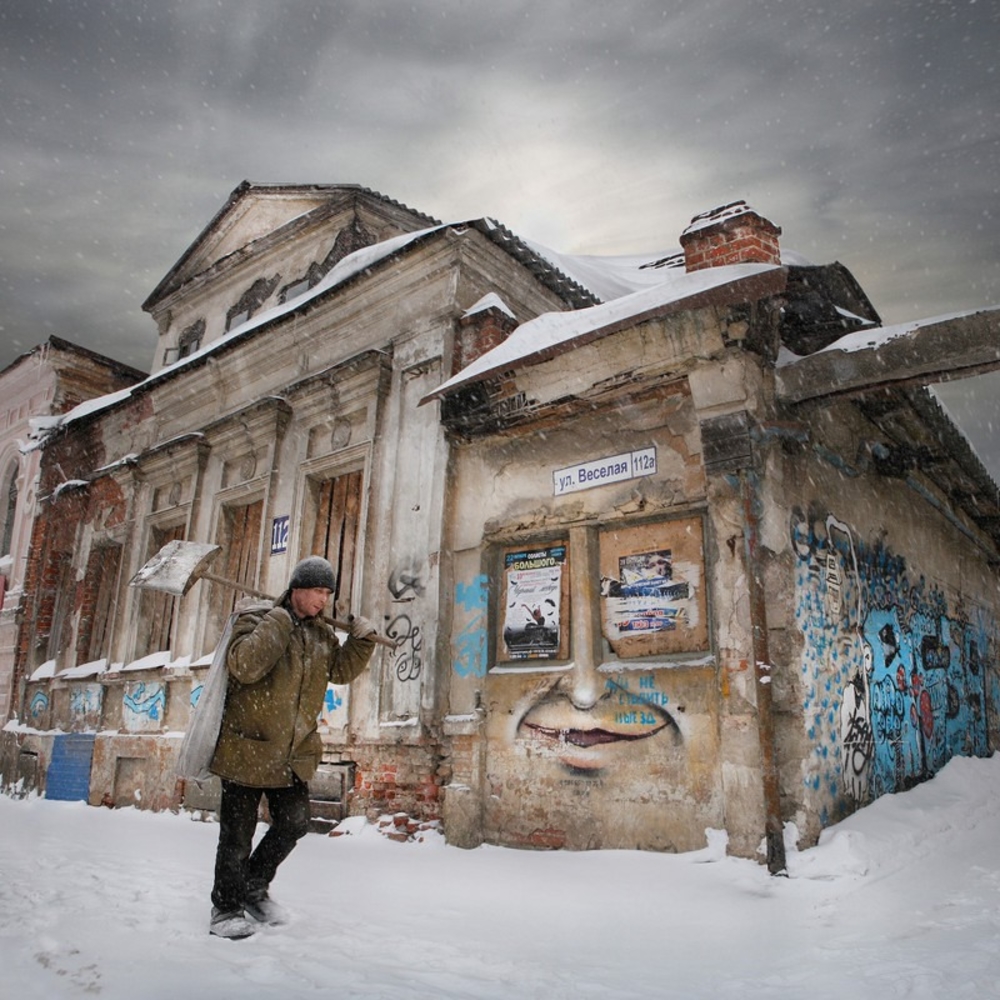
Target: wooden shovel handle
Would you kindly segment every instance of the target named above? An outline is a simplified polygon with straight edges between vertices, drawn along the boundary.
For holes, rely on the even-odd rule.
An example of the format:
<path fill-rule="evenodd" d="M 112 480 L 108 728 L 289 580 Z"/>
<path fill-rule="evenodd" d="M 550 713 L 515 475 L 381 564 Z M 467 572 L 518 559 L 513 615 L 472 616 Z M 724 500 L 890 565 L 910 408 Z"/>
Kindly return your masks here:
<path fill-rule="evenodd" d="M 251 596 L 274 602 L 276 599 L 271 595 L 245 584 L 206 572 L 199 573 L 198 579 L 218 583 L 240 591 Z M 351 623 L 345 620 L 332 618 L 322 614 L 323 620 L 341 630 L 350 633 Z M 398 643 L 388 638 L 374 633 L 369 638 L 376 643 L 395 649 Z"/>
<path fill-rule="evenodd" d="M 390 648 L 395 649 L 398 643 L 377 633 L 373 633 L 366 637 L 378 644 L 384 645 Z M 351 623 L 340 619 L 336 619 L 323 615 L 323 620 L 341 630 L 350 633 Z"/>

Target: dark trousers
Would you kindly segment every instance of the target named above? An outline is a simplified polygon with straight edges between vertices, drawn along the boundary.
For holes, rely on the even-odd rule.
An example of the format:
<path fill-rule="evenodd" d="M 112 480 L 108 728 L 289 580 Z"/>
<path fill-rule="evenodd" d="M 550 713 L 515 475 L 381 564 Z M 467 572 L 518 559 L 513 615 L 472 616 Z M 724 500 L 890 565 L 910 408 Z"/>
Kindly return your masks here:
<path fill-rule="evenodd" d="M 249 894 L 263 894 L 275 875 L 277 868 L 307 831 L 310 815 L 308 786 L 297 778 L 293 778 L 293 785 L 286 788 L 254 788 L 223 780 L 219 818 L 220 826 L 212 899 L 213 905 L 224 912 L 242 909 Z M 271 826 L 254 850 L 252 844 L 258 821 L 258 810 L 262 794 L 266 798 L 271 820 Z"/>

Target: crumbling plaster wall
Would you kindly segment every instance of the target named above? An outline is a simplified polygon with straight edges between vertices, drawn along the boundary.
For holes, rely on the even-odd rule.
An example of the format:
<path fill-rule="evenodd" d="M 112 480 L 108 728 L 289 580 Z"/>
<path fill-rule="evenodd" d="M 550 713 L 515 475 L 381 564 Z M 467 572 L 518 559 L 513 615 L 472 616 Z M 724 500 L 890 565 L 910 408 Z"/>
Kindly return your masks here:
<path fill-rule="evenodd" d="M 733 852 L 752 856 L 763 832 L 759 748 L 751 673 L 747 668 L 749 636 L 739 492 L 723 479 L 707 481 L 701 459 L 699 418 L 753 405 L 760 382 L 757 367 L 726 355 L 722 328 L 712 312 L 644 326 L 576 349 L 571 369 L 557 359 L 516 375 L 516 386 L 531 404 L 549 402 L 554 408 L 503 433 L 459 445 L 453 454 L 453 510 L 449 528 L 455 567 L 449 719 L 456 749 L 454 773 L 445 798 L 446 831 L 452 842 L 470 844 L 485 840 L 517 845 L 689 850 L 703 845 L 706 827 L 727 828 Z M 703 657 L 655 657 L 628 663 L 615 659 L 597 635 L 588 649 L 574 646 L 569 658 L 508 663 L 498 653 L 498 634 L 503 624 L 503 584 L 496 551 L 519 543 L 529 548 L 569 537 L 570 560 L 589 560 L 602 531 L 634 526 L 681 523 L 691 515 L 704 525 L 704 585 L 709 591 L 710 643 Z M 550 701 L 594 675 L 618 699 L 666 705 L 677 721 L 676 743 L 655 750 L 653 738 L 611 748 L 600 768 L 573 766 L 570 753 L 548 752 L 525 737 L 519 722 L 534 701 Z M 655 446 L 656 475 L 554 497 L 553 472 L 588 459 Z M 649 389 L 675 354 L 691 377 L 661 379 L 655 392 Z M 580 616 L 589 570 L 574 576 L 573 615 Z M 596 395 L 590 389 L 617 374 L 617 391 Z M 619 377 L 628 360 L 632 381 Z"/>
<path fill-rule="evenodd" d="M 439 789 L 448 772 L 442 768 L 437 740 L 441 694 L 437 669 L 440 535 L 447 481 L 447 449 L 435 407 L 418 408 L 420 398 L 444 380 L 455 323 L 492 283 L 480 267 L 508 275 L 518 309 L 558 308 L 560 302 L 476 231 L 443 235 L 400 258 L 374 281 L 355 281 L 303 315 L 289 315 L 260 333 L 179 366 L 169 377 L 152 379 L 128 400 L 69 428 L 48 453 L 51 488 L 66 468 L 94 482 L 64 492 L 64 530 L 79 543 L 72 573 L 81 581 L 88 551 L 111 539 L 124 545 L 113 658 L 128 667 L 143 629 L 141 594 L 125 583 L 149 556 L 153 529 L 181 525 L 183 537 L 214 542 L 221 505 L 231 499 L 264 498 L 264 528 L 260 542 L 260 585 L 279 594 L 307 540 L 311 481 L 359 468 L 364 476 L 363 528 L 354 609 L 373 618 L 382 630 L 396 628 L 404 614 L 413 625 L 397 652 L 378 652 L 370 672 L 343 693 L 325 731 L 329 762 L 359 764 L 349 807 L 357 811 L 409 809 L 423 818 L 436 817 Z M 186 664 L 208 653 L 213 639 L 206 606 L 206 584 L 198 584 L 178 604 L 169 665 L 142 674 L 154 698 L 162 691 L 167 715 L 143 720 L 140 732 L 124 714 L 122 685 L 103 686 L 107 727 L 94 752 L 92 799 L 119 803 L 145 777 L 140 804 L 163 803 L 170 790 L 163 764 L 177 749 L 178 707 L 197 687 Z M 120 492 L 113 524 L 87 503 L 112 485 Z M 288 546 L 273 556 L 269 551 L 271 519 L 289 515 Z M 65 666 L 71 666 L 74 637 L 67 633 Z M 68 688 L 61 687 L 57 709 L 65 716 Z M 68 559 L 75 548 L 69 539 L 60 551 Z"/>
<path fill-rule="evenodd" d="M 933 775 L 953 754 L 988 754 L 996 746 L 998 710 L 998 586 L 989 543 L 971 524 L 963 522 L 934 483 L 933 470 L 914 470 L 909 477 L 881 477 L 864 459 L 874 431 L 848 403 L 821 406 L 798 415 L 809 432 L 808 443 L 772 451 L 768 464 L 765 545 L 771 555 L 768 574 L 774 585 L 768 608 L 785 816 L 795 821 L 804 844 L 814 843 L 821 829 L 883 794 L 904 789 Z"/>

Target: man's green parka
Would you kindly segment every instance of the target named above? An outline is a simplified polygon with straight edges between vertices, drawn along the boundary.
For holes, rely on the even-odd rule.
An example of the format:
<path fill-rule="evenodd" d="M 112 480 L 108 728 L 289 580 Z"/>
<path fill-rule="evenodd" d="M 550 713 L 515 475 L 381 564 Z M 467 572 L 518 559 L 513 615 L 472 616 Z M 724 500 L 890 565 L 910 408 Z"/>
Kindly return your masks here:
<path fill-rule="evenodd" d="M 237 616 L 227 653 L 228 687 L 220 734 L 210 769 L 212 773 L 237 784 L 263 788 L 290 787 L 294 775 L 308 783 L 321 761 L 322 743 L 316 728 L 329 683 L 347 684 L 365 669 L 374 648 L 374 640 L 350 637 L 342 647 L 332 625 L 319 618 L 298 620 L 287 608 L 287 592 L 275 604 L 255 606 Z"/>

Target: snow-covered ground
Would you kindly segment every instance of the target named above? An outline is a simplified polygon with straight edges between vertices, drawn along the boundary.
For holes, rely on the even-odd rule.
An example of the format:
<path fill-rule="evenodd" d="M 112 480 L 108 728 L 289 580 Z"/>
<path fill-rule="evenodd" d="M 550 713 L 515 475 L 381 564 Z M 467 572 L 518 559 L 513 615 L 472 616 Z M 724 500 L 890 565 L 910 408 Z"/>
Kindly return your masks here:
<path fill-rule="evenodd" d="M 717 834 L 704 851 L 680 856 L 633 852 L 527 852 L 488 847 L 467 851 L 447 846 L 435 831 L 419 842 L 393 843 L 374 826 L 351 821 L 351 836 L 308 836 L 280 871 L 272 892 L 291 913 L 291 923 L 234 943 L 208 936 L 208 895 L 217 826 L 184 816 L 93 808 L 76 803 L 0 798 L 0 995 L 15 1000 L 98 995 L 109 1000 L 175 998 L 437 998 L 543 1000 L 653 997 L 817 1000 L 881 998 L 986 998 L 1000 993 L 1000 763 L 997 759 L 954 759 L 935 779 L 904 794 L 888 796 L 826 833 L 819 847 L 789 855 L 790 878 L 773 878 L 757 863 L 723 857 Z"/>

